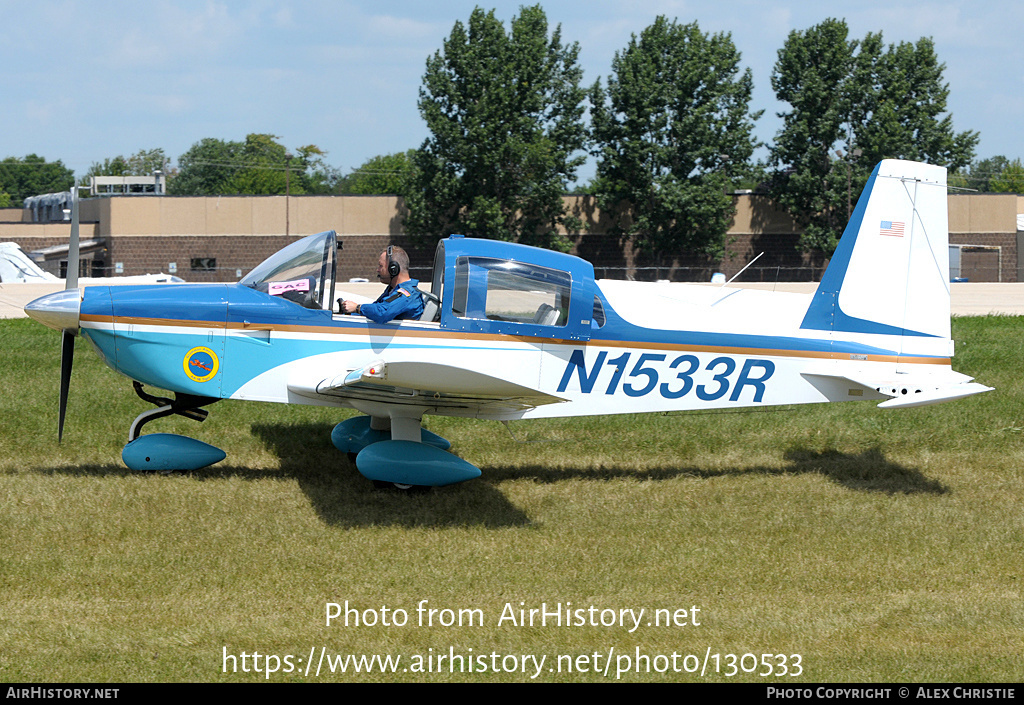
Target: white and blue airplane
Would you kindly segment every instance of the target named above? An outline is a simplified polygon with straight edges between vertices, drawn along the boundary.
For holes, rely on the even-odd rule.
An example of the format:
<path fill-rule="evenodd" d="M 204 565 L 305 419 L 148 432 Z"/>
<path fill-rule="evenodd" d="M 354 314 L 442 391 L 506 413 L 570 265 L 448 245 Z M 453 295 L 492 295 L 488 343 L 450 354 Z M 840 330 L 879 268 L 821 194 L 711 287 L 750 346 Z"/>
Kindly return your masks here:
<path fill-rule="evenodd" d="M 946 169 L 919 163 L 887 159 L 875 168 L 815 294 L 809 295 L 694 285 L 595 280 L 592 264 L 576 257 L 512 243 L 452 236 L 438 242 L 424 317 L 378 324 L 360 316 L 334 314 L 337 237 L 334 230 L 309 236 L 277 252 L 236 284 L 179 284 L 171 286 L 78 286 L 32 301 L 25 311 L 65 336 L 85 335 L 108 366 L 132 379 L 139 395 L 157 405 L 134 420 L 122 458 L 131 469 L 198 469 L 224 458 L 224 452 L 196 440 L 172 434 L 140 434 L 143 424 L 170 413 L 204 419 L 204 406 L 222 398 L 354 408 L 363 414 L 340 423 L 331 434 L 337 449 L 354 456 L 357 469 L 372 481 L 403 487 L 445 485 L 477 477 L 480 469 L 448 452 L 449 442 L 420 427 L 428 414 L 500 420 L 730 408 L 876 399 L 883 408 L 912 407 L 961 398 L 991 389 L 952 370 Z M 71 366 L 69 344 L 62 351 L 61 433 Z M 173 392 L 174 400 L 145 393 L 143 384 Z"/>

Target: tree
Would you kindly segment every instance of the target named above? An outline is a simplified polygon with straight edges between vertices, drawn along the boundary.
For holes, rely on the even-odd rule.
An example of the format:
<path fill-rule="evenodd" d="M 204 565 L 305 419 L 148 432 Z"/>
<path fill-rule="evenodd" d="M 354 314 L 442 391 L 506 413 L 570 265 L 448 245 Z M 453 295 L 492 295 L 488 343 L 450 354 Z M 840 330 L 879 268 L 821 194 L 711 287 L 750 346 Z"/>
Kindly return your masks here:
<path fill-rule="evenodd" d="M 342 179 L 338 186 L 338 192 L 344 194 L 379 194 L 404 195 L 408 193 L 410 181 L 414 177 L 416 149 L 387 155 L 378 155 L 368 160 Z"/>
<path fill-rule="evenodd" d="M 875 163 L 887 158 L 908 159 L 942 165 L 954 171 L 970 164 L 979 135 L 970 131 L 955 133 L 946 108 L 948 85 L 943 82 L 944 65 L 939 62 L 931 39 L 885 47 L 880 33 L 870 33 L 861 41 L 849 41 L 846 22 L 830 19 L 803 32 L 792 32 L 780 52 L 771 81 L 779 99 L 789 103 L 793 110 L 782 114 L 784 125 L 772 147 L 772 160 L 777 170 L 772 181 L 772 195 L 805 227 L 800 247 L 832 254 L 849 213 L 851 194 L 860 193 Z"/>
<path fill-rule="evenodd" d="M 107 158 L 100 162 L 94 162 L 79 183 L 88 186 L 90 177 L 97 176 L 151 176 L 158 170 L 164 173 L 169 178 L 173 178 L 175 171 L 169 171 L 169 162 L 162 148 L 158 148 L 150 150 L 141 150 L 128 158 L 121 155 L 111 158 Z"/>
<path fill-rule="evenodd" d="M 83 183 L 88 183 L 89 178 L 95 176 L 120 176 L 131 175 L 127 161 L 123 156 L 119 155 L 112 158 L 106 158 L 101 162 L 93 162 L 81 181 Z"/>
<path fill-rule="evenodd" d="M 991 190 L 998 193 L 1009 193 L 1024 194 L 1024 166 L 1019 158 L 1008 163 L 998 176 L 992 178 L 990 182 Z"/>
<path fill-rule="evenodd" d="M 997 155 L 992 157 L 973 161 L 968 170 L 962 171 L 957 174 L 956 185 L 960 187 L 985 193 L 995 191 L 992 185 L 993 181 L 998 179 L 1012 162 L 1004 155 Z"/>
<path fill-rule="evenodd" d="M 227 186 L 235 170 L 241 166 L 234 161 L 238 150 L 238 143 L 231 143 L 213 138 L 203 138 L 178 158 L 179 170 L 175 179 L 168 184 L 168 193 L 175 195 L 213 195 L 229 193 Z"/>
<path fill-rule="evenodd" d="M 834 169 L 831 151 L 845 133 L 844 125 L 850 112 L 850 97 L 845 90 L 852 67 L 856 43 L 847 39 L 848 30 L 844 21 L 829 19 L 803 32 L 792 31 L 778 56 L 771 79 L 777 98 L 790 104 L 793 110 L 778 115 L 783 119 L 783 126 L 771 148 L 771 160 L 778 169 L 771 182 L 771 191 L 776 203 L 794 215 L 803 227 L 800 244 L 804 250 L 819 249 L 831 253 L 838 241 L 848 175 Z"/>
<path fill-rule="evenodd" d="M 329 165 L 324 158 L 326 153 L 314 145 L 308 145 L 298 149 L 300 163 L 304 169 L 300 177 L 305 180 L 303 187 L 306 194 L 313 194 L 326 195 L 340 193 L 339 188 L 343 178 L 339 170 Z"/>
<path fill-rule="evenodd" d="M 235 153 L 235 157 L 245 167 L 235 169 L 228 181 L 229 192 L 239 194 L 284 194 L 286 190 L 286 169 L 289 165 L 288 150 L 276 141 L 277 136 L 266 134 L 249 134 Z M 297 194 L 304 192 L 298 179 L 292 180 L 289 172 L 287 185 L 289 192 Z"/>
<path fill-rule="evenodd" d="M 599 160 L 594 188 L 603 209 L 617 213 L 618 229 L 644 250 L 661 253 L 689 250 L 716 257 L 723 255 L 725 237 L 735 210 L 726 186 L 744 174 L 757 143 L 752 134 L 755 120 L 761 115 L 748 112 L 752 88 L 751 70 L 739 71 L 740 56 L 728 34 L 704 35 L 696 23 L 681 25 L 660 16 L 638 38 L 634 35 L 624 52 L 615 54 L 606 92 L 597 81 L 591 91 L 593 134 Z"/>
<path fill-rule="evenodd" d="M 23 158 L 8 157 L 0 161 L 0 191 L 9 195 L 11 207 L 22 208 L 24 199 L 33 196 L 50 193 L 57 193 L 70 190 L 74 183 L 74 173 L 64 166 L 61 161 L 47 162 L 44 158 L 34 154 L 30 154 Z"/>
<path fill-rule="evenodd" d="M 322 158 L 324 152 L 314 145 L 299 147 L 289 160 L 288 150 L 276 141 L 279 137 L 267 134 L 248 134 L 244 142 L 229 142 L 212 138 L 205 138 L 196 143 L 179 158 L 179 172 L 168 184 L 168 192 L 175 195 L 268 195 L 289 193 L 296 195 L 312 192 L 327 192 L 329 175 L 325 176 Z"/>
<path fill-rule="evenodd" d="M 920 38 L 917 43 L 902 42 L 898 45 L 892 45 L 883 53 L 882 35 L 869 33 L 861 43 L 853 73 L 850 78 L 851 110 L 850 120 L 854 143 L 863 151 L 863 162 L 871 166 L 888 157 L 941 164 L 955 171 L 970 164 L 978 139 L 977 132 L 954 133 L 952 125 L 952 117 L 945 113 L 949 90 L 943 79 L 944 64 L 939 63 L 931 38 Z"/>
<path fill-rule="evenodd" d="M 507 33 L 493 11 L 473 10 L 467 26 L 457 21 L 443 48 L 428 59 L 418 106 L 431 134 L 415 155 L 415 174 L 408 198 L 407 231 L 425 236 L 442 236 L 456 232 L 551 247 L 568 249 L 568 240 L 556 230 L 560 224 L 578 228 L 579 222 L 566 215 L 562 197 L 583 161 L 588 134 L 582 120 L 584 92 L 580 87 L 582 72 L 577 63 L 578 44 L 562 45 L 560 26 L 549 35 L 547 19 L 540 6 L 522 7 Z"/>

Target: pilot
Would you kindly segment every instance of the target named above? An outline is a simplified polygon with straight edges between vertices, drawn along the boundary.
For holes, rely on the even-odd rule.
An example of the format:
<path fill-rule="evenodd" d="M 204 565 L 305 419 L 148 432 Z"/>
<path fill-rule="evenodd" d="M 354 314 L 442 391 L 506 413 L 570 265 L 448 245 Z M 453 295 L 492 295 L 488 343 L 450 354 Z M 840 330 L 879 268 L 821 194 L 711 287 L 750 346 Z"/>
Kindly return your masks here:
<path fill-rule="evenodd" d="M 377 323 L 383 323 L 396 319 L 409 319 L 418 320 L 424 311 L 423 299 L 418 289 L 418 280 L 410 278 L 408 270 L 409 258 L 405 250 L 396 246 L 388 246 L 379 256 L 377 270 L 377 278 L 388 287 L 372 304 L 360 304 L 347 300 L 341 300 L 341 309 L 344 313 L 362 315 Z"/>

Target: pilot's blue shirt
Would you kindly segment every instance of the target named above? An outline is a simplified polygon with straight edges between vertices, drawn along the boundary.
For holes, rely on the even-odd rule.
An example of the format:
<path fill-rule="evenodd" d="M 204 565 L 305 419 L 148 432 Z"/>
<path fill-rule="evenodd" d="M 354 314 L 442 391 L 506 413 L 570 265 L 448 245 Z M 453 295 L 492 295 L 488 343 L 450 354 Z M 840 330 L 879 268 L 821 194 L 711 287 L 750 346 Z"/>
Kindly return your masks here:
<path fill-rule="evenodd" d="M 395 289 L 389 288 L 382 293 L 374 303 L 361 305 L 358 312 L 376 323 L 383 323 L 396 319 L 411 319 L 418 320 L 423 313 L 424 306 L 421 294 L 416 288 L 420 282 L 415 279 L 410 279 L 398 285 Z"/>

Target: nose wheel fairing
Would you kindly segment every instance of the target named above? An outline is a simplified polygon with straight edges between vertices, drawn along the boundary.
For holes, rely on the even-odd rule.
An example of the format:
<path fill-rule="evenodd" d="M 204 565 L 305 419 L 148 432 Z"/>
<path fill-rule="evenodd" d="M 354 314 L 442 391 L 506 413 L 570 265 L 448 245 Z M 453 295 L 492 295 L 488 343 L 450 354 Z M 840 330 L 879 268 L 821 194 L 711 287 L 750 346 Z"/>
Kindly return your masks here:
<path fill-rule="evenodd" d="M 128 443 L 122 451 L 122 459 L 126 466 L 137 472 L 182 471 L 186 472 L 198 470 L 223 460 L 227 456 L 223 450 L 195 439 L 175 434 L 157 433 L 142 436 Z"/>
<path fill-rule="evenodd" d="M 158 433 L 141 436 L 142 427 L 150 421 L 171 415 L 180 415 L 202 423 L 209 413 L 200 407 L 215 403 L 219 399 L 185 394 L 176 394 L 174 399 L 154 396 L 145 392 L 141 383 L 134 381 L 133 386 L 136 394 L 145 401 L 152 403 L 157 406 L 138 415 L 131 425 L 129 432 L 129 441 L 122 451 L 122 459 L 126 466 L 135 471 L 143 472 L 164 471 L 195 471 L 225 459 L 226 453 L 220 449 L 198 440 L 176 434 Z"/>

